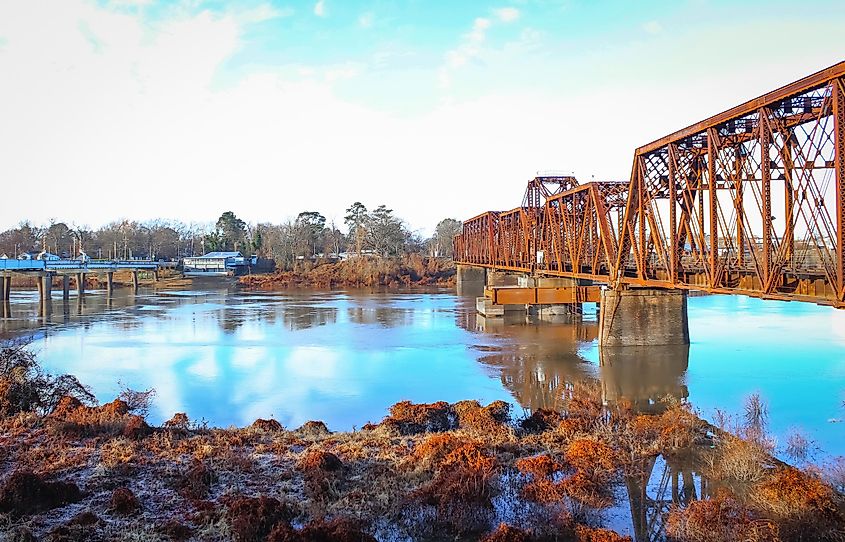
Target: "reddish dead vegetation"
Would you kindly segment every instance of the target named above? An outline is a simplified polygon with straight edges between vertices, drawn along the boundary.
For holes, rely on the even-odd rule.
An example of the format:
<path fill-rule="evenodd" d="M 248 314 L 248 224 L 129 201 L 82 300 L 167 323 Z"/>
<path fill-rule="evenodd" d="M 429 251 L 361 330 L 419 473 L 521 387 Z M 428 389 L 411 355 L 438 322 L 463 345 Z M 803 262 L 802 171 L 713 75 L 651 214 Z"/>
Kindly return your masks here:
<path fill-rule="evenodd" d="M 752 500 L 758 508 L 777 522 L 782 536 L 787 539 L 830 540 L 845 540 L 845 519 L 842 508 L 836 502 L 837 497 L 832 488 L 816 477 L 791 467 L 784 467 L 778 469 L 755 487 L 752 493 Z"/>
<path fill-rule="evenodd" d="M 262 419 L 258 418 L 260 419 L 256 419 L 250 427 L 257 430 L 268 432 L 278 432 L 284 429 L 282 425 L 277 420 L 271 419 Z"/>
<path fill-rule="evenodd" d="M 289 505 L 271 497 L 261 496 L 257 497 L 237 497 L 227 504 L 227 516 L 230 527 L 235 538 L 239 542 L 256 542 L 265 540 L 274 528 L 280 524 L 289 528 L 290 522 L 296 515 Z"/>
<path fill-rule="evenodd" d="M 543 455 L 521 459 L 516 463 L 516 467 L 521 473 L 530 475 L 531 479 L 522 487 L 522 496 L 528 500 L 543 503 L 551 503 L 559 501 L 565 496 L 595 508 L 603 508 L 612 505 L 612 477 L 615 471 L 616 455 L 612 448 L 601 442 L 593 439 L 582 438 L 570 442 L 565 451 L 565 464 L 547 455 Z M 563 479 L 556 481 L 555 475 L 562 472 L 569 472 Z"/>
<path fill-rule="evenodd" d="M 174 518 L 170 518 L 157 527 L 157 530 L 162 534 L 177 542 L 189 539 L 195 531 Z"/>
<path fill-rule="evenodd" d="M 321 437 L 331 434 L 324 422 L 320 421 L 309 421 L 305 423 L 295 431 L 298 435 L 312 437 Z"/>
<path fill-rule="evenodd" d="M 186 413 L 176 413 L 172 418 L 164 423 L 164 427 L 168 429 L 185 430 L 189 429 L 190 421 Z"/>
<path fill-rule="evenodd" d="M 97 407 L 84 406 L 78 399 L 66 395 L 59 402 L 56 408 L 47 418 L 48 426 L 55 432 L 59 434 L 78 437 L 101 436 L 123 436 L 128 438 L 137 439 L 149 434 L 151 429 L 142 417 L 131 413 L 127 403 L 118 399 L 104 405 Z"/>
<path fill-rule="evenodd" d="M 122 487 L 114 490 L 111 497 L 109 511 L 117 515 L 126 516 L 137 513 L 141 508 L 141 503 L 130 489 Z"/>
<path fill-rule="evenodd" d="M 91 539 L 91 534 L 103 524 L 102 520 L 93 513 L 88 510 L 77 515 L 65 524 L 57 527 L 50 531 L 48 539 L 51 542 L 74 542 L 87 540 Z"/>
<path fill-rule="evenodd" d="M 275 527 L 267 539 L 268 542 L 377 542 L 375 538 L 367 533 L 359 522 L 355 520 L 341 517 L 328 521 L 320 520 L 307 524 L 300 530 L 294 530 L 290 525 L 280 524 Z"/>
<path fill-rule="evenodd" d="M 389 414 L 380 425 L 384 427 L 393 428 L 403 435 L 409 435 L 427 432 L 442 432 L 454 428 L 453 420 L 454 416 L 451 405 L 445 402 L 439 402 L 428 404 L 415 404 L 408 401 L 402 401 L 390 407 Z"/>
<path fill-rule="evenodd" d="M 541 455 L 518 460 L 515 466 L 520 473 L 530 475 L 531 479 L 523 486 L 521 493 L 524 498 L 531 501 L 542 503 L 550 503 L 559 502 L 564 495 L 561 485 L 553 480 L 555 474 L 564 470 L 565 466 L 548 455 Z"/>
<path fill-rule="evenodd" d="M 527 418 L 523 420 L 520 425 L 526 431 L 534 433 L 539 433 L 551 430 L 557 427 L 563 420 L 562 414 L 556 411 L 547 409 L 537 409 Z"/>
<path fill-rule="evenodd" d="M 710 499 L 691 502 L 686 508 L 673 507 L 667 517 L 665 523 L 665 531 L 670 540 L 682 542 L 731 542 L 739 540 L 758 542 L 774 542 L 780 540 L 777 529 L 771 522 L 755 518 L 753 513 L 727 494 L 723 494 Z"/>
<path fill-rule="evenodd" d="M 31 471 L 16 471 L 0 487 L 0 513 L 6 513 L 13 517 L 30 516 L 82 500 L 82 495 L 76 484 L 65 482 L 48 482 L 43 480 Z"/>
<path fill-rule="evenodd" d="M 299 463 L 298 468 L 308 473 L 321 472 L 331 472 L 339 470 L 343 467 L 343 463 L 335 454 L 321 450 L 309 450 Z"/>
<path fill-rule="evenodd" d="M 508 423 L 510 419 L 510 405 L 503 401 L 496 401 L 483 408 L 478 401 L 461 401 L 454 404 L 453 409 L 456 416 L 458 427 L 486 434 L 494 434 L 509 430 Z"/>
<path fill-rule="evenodd" d="M 631 542 L 631 536 L 623 536 L 611 530 L 578 525 L 575 529 L 577 540 L 577 542 Z"/>
<path fill-rule="evenodd" d="M 453 286 L 456 269 L 453 262 L 439 259 L 426 258 L 413 254 L 401 259 L 391 259 L 362 257 L 334 263 L 323 263 L 315 266 L 303 265 L 293 271 L 281 271 L 265 275 L 252 275 L 241 277 L 240 283 L 244 288 L 267 290 L 295 288 L 375 287 L 386 286 L 390 287 L 411 286 Z"/>
<path fill-rule="evenodd" d="M 178 489 L 187 497 L 195 499 L 202 499 L 207 497 L 213 484 L 217 482 L 218 478 L 217 474 L 207 465 L 201 461 L 195 459 L 187 470 L 181 476 L 177 484 Z"/>
<path fill-rule="evenodd" d="M 483 510 L 492 508 L 492 499 L 496 495 L 495 474 L 498 462 L 480 443 L 457 439 L 453 441 L 429 442 L 427 447 L 431 455 L 428 458 L 436 472 L 435 478 L 413 493 L 411 497 L 426 505 L 434 506 L 441 521 L 446 523 L 454 530 L 459 533 L 477 530 L 484 515 Z M 421 456 L 427 451 L 423 450 L 419 452 Z"/>
<path fill-rule="evenodd" d="M 481 539 L 480 542 L 530 542 L 531 538 L 529 534 L 522 530 L 508 525 L 504 523 L 501 523 L 498 528 Z"/>

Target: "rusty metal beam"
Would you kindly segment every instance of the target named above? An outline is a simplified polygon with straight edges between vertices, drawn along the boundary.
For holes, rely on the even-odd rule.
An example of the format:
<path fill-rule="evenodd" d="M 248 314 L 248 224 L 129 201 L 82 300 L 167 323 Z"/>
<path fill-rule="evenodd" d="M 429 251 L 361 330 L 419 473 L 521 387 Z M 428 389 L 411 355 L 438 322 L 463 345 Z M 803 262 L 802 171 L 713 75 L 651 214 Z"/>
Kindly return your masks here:
<path fill-rule="evenodd" d="M 810 90 L 824 86 L 831 80 L 845 76 L 845 60 L 835 65 L 820 71 L 720 113 L 638 148 L 636 154 L 645 154 L 663 147 L 669 143 L 677 141 L 707 130 L 732 119 L 750 114 L 784 99 L 804 93 Z"/>

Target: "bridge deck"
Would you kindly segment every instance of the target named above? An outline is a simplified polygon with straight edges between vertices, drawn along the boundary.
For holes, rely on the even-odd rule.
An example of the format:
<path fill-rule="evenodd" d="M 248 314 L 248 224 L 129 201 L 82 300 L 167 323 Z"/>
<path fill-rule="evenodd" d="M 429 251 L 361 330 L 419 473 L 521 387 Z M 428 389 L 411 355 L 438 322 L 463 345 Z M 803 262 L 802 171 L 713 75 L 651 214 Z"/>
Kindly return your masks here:
<path fill-rule="evenodd" d="M 0 259 L 0 272 L 14 272 L 18 273 L 49 272 L 59 274 L 120 271 L 121 270 L 156 270 L 162 267 L 162 263 L 145 260 L 90 260 L 86 262 L 78 260 L 34 260 Z"/>

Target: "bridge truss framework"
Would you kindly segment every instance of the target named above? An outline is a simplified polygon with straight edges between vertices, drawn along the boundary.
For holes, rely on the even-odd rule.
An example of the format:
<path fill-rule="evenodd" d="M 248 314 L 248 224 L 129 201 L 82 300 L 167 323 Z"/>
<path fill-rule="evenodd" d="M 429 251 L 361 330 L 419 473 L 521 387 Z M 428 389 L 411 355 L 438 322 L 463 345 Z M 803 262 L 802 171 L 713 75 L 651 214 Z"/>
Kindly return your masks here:
<path fill-rule="evenodd" d="M 454 238 L 454 258 L 457 263 L 533 274 L 594 280 L 616 288 L 635 286 L 700 290 L 765 298 L 805 301 L 845 308 L 845 61 L 636 149 L 629 182 L 592 182 L 580 185 L 573 177 L 537 177 L 530 182 L 522 206 L 503 212 L 486 212 L 464 222 L 462 232 Z"/>

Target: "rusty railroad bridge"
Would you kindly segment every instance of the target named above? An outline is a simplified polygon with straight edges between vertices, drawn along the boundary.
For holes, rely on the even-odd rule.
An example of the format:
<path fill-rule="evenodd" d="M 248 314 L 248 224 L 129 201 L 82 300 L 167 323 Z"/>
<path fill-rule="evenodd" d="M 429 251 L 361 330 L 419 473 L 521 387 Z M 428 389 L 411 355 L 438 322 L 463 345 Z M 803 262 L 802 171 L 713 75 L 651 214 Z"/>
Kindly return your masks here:
<path fill-rule="evenodd" d="M 601 302 L 599 343 L 605 346 L 688 343 L 685 294 L 690 290 L 813 303 L 845 309 L 845 61 L 640 147 L 635 151 L 630 179 L 624 182 L 592 182 L 581 184 L 572 176 L 538 176 L 529 182 L 521 205 L 508 211 L 483 213 L 465 221 L 461 233 L 454 238 L 454 259 L 459 264 L 458 287 L 481 282 L 486 297 L 478 299 L 479 312 L 489 317 L 532 306 L 576 305 L 589 301 Z M 502 285 L 502 276 L 518 275 L 518 285 Z"/>

